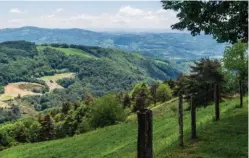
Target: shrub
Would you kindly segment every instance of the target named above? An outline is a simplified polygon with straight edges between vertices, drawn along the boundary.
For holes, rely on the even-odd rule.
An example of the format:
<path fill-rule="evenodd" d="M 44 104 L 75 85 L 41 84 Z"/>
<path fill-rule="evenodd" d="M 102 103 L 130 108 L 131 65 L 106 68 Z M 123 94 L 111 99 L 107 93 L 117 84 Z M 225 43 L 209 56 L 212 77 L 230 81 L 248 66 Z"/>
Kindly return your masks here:
<path fill-rule="evenodd" d="M 116 123 L 120 121 L 124 121 L 125 119 L 125 114 L 121 104 L 119 103 L 114 95 L 109 94 L 95 100 L 92 104 L 93 109 L 92 110 L 91 125 L 96 128 L 97 127 L 102 127 L 107 125 L 111 125 Z"/>
<path fill-rule="evenodd" d="M 164 84 L 160 84 L 158 88 L 156 94 L 158 102 L 159 101 L 164 101 L 162 102 L 169 100 L 172 96 L 172 92 L 168 84 L 162 83 Z"/>

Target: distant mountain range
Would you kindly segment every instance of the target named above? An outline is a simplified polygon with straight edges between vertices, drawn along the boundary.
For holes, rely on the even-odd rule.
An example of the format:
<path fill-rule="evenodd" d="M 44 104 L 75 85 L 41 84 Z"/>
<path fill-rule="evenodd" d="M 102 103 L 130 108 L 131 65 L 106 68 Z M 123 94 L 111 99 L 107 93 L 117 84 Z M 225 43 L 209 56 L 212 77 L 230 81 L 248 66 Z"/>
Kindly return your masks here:
<path fill-rule="evenodd" d="M 164 59 L 174 58 L 177 59 L 194 59 L 204 57 L 219 57 L 223 55 L 224 48 L 226 44 L 219 44 L 210 36 L 206 35 L 202 35 L 194 37 L 187 33 L 151 33 L 147 32 L 133 33 L 121 32 L 117 33 L 103 32 L 95 32 L 87 30 L 81 29 L 49 29 L 33 27 L 24 27 L 20 28 L 16 28 L 0 29 L 0 42 L 18 40 L 24 40 L 34 42 L 38 44 L 49 43 L 59 43 L 76 44 L 93 46 L 108 47 L 114 47 L 119 48 L 123 50 L 129 51 L 138 52 L 146 56 L 154 57 Z"/>

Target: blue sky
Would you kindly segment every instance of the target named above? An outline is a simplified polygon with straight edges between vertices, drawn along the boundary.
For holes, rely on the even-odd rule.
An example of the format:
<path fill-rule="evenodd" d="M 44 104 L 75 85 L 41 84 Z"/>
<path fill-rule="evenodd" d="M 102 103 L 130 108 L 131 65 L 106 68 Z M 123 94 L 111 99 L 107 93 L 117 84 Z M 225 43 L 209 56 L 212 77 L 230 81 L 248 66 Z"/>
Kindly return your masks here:
<path fill-rule="evenodd" d="M 33 2 L 27 1 L 25 2 L 0 2 L 0 28 L 13 28 L 25 26 L 34 26 L 48 28 L 79 28 L 96 30 L 113 29 L 111 28 L 120 29 L 156 29 L 172 30 L 169 28 L 173 23 L 177 22 L 176 13 L 172 11 L 167 11 L 163 10 L 160 1 L 99 1 L 67 2 Z"/>

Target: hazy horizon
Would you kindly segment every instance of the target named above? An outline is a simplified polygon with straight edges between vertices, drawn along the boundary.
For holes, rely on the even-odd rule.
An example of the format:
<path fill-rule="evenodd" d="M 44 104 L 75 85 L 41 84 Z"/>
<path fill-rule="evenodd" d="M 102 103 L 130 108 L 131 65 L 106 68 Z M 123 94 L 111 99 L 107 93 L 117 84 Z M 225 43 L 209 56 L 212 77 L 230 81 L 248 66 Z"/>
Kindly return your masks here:
<path fill-rule="evenodd" d="M 80 2 L 27 2 L 0 2 L 0 16 L 0 29 L 7 28 L 17 28 L 27 26 L 31 26 L 43 28 L 80 28 L 80 29 L 108 31 L 117 30 L 131 30 L 135 31 L 148 30 L 158 30 L 170 32 L 177 32 L 171 29 L 171 25 L 177 22 L 176 12 L 162 9 L 162 5 L 160 1 L 150 1 L 146 2 L 132 1 L 119 1 L 95 2 L 97 1 L 89 2 L 84 1 Z"/>
<path fill-rule="evenodd" d="M 60 28 L 56 27 L 52 28 L 43 27 L 33 26 L 22 26 L 20 27 L 16 27 L 0 28 L 0 30 L 11 29 L 30 28 L 28 27 L 32 28 L 49 29 L 63 29 L 61 30 L 77 29 L 86 30 L 96 32 L 121 32 L 134 33 L 138 32 L 136 33 L 190 33 L 186 31 L 173 30 L 167 29 L 149 28 L 127 28 L 129 29 L 123 28 L 76 28 L 78 27 Z"/>

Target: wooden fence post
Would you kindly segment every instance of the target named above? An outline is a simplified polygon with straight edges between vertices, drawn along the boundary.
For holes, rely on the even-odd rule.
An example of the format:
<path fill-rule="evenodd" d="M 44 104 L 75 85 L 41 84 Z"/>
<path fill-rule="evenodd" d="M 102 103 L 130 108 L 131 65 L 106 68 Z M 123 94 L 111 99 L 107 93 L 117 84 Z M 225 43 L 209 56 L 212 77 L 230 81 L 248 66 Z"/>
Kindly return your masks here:
<path fill-rule="evenodd" d="M 182 106 L 183 102 L 183 97 L 181 93 L 179 96 L 178 112 L 178 117 L 179 131 L 179 146 L 182 147 L 183 147 L 183 104 Z"/>
<path fill-rule="evenodd" d="M 191 136 L 192 140 L 196 139 L 197 138 L 196 131 L 196 106 L 193 102 L 193 96 L 191 96 Z"/>
<path fill-rule="evenodd" d="M 137 112 L 138 122 L 138 134 L 137 151 L 137 157 L 140 158 L 152 158 L 153 156 L 152 136 L 152 111 L 147 109 L 141 109 Z"/>
<path fill-rule="evenodd" d="M 220 117 L 219 101 L 220 98 L 218 97 L 220 97 L 219 92 L 219 85 L 217 84 L 216 83 L 214 91 L 215 93 L 214 97 L 215 95 L 214 99 L 215 97 L 215 120 L 218 121 Z"/>

